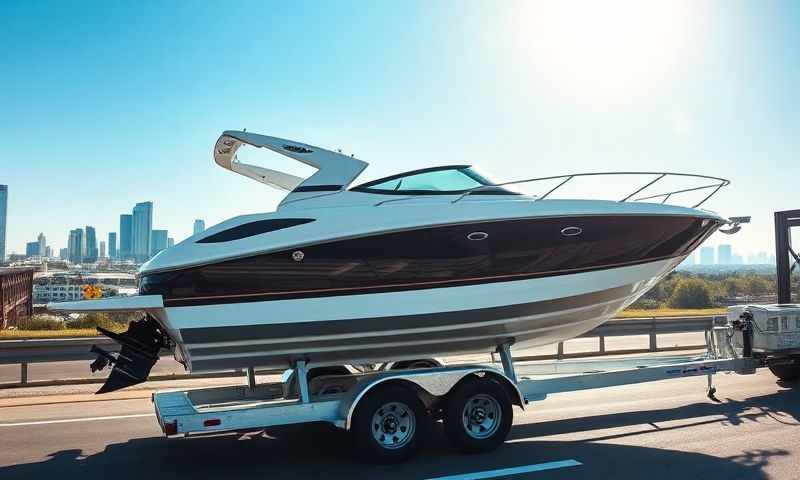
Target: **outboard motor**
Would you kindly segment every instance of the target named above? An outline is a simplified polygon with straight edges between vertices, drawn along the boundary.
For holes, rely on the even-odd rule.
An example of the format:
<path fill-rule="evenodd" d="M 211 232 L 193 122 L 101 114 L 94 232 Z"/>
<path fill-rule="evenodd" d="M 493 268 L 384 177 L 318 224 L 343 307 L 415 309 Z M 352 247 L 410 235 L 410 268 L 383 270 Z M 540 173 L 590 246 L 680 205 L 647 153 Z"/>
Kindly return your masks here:
<path fill-rule="evenodd" d="M 147 379 L 152 368 L 159 358 L 159 353 L 161 349 L 169 346 L 170 340 L 156 320 L 147 314 L 143 319 L 130 322 L 127 332 L 119 334 L 112 332 L 101 327 L 97 327 L 98 331 L 121 345 L 121 350 L 116 354 L 105 350 L 95 345 L 91 346 L 91 352 L 98 354 L 97 358 L 90 366 L 92 372 L 103 370 L 110 364 L 114 366 L 105 383 L 96 393 L 98 394 L 110 392 L 143 382 Z"/>

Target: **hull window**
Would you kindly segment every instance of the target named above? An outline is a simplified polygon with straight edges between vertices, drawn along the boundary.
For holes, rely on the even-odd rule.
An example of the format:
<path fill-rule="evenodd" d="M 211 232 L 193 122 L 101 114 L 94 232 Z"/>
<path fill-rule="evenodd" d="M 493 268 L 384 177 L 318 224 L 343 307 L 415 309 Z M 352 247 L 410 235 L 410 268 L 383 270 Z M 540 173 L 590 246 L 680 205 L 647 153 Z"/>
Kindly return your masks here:
<path fill-rule="evenodd" d="M 241 225 L 210 235 L 197 241 L 196 243 L 219 243 L 231 241 L 249 237 L 312 222 L 315 219 L 301 218 L 295 219 L 274 219 L 262 220 Z"/>

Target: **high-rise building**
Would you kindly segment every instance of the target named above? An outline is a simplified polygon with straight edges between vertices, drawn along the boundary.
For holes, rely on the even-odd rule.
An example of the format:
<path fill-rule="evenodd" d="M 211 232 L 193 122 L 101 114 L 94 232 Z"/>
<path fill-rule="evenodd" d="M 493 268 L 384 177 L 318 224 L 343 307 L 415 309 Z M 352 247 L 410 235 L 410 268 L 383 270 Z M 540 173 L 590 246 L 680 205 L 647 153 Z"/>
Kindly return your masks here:
<path fill-rule="evenodd" d="M 59 251 L 59 259 L 64 260 L 68 260 L 69 258 L 69 248 L 61 248 Z"/>
<path fill-rule="evenodd" d="M 108 255 L 110 259 L 117 259 L 117 236 L 116 232 L 109 232 L 108 237 Z"/>
<path fill-rule="evenodd" d="M 84 243 L 83 238 L 83 229 L 75 229 L 70 231 L 68 245 L 68 258 L 71 263 L 79 264 L 83 262 L 83 247 Z"/>
<path fill-rule="evenodd" d="M 705 246 L 701 247 L 699 255 L 700 257 L 700 265 L 714 265 L 714 248 L 710 246 Z"/>
<path fill-rule="evenodd" d="M 26 251 L 25 255 L 28 257 L 39 256 L 39 242 L 27 242 L 26 245 Z"/>
<path fill-rule="evenodd" d="M 732 249 L 731 245 L 727 244 L 722 244 L 718 246 L 717 263 L 721 265 L 729 265 L 733 263 L 733 256 Z"/>
<path fill-rule="evenodd" d="M 168 247 L 168 230 L 152 230 L 151 243 L 151 249 L 150 256 L 154 256 L 154 255 Z"/>
<path fill-rule="evenodd" d="M 153 206 L 152 202 L 143 202 L 135 204 L 133 211 L 132 248 L 134 257 L 137 262 L 144 262 L 150 257 L 152 228 Z"/>
<path fill-rule="evenodd" d="M 120 214 L 120 230 L 119 259 L 126 260 L 133 258 L 132 242 L 133 230 L 133 216 L 130 214 Z"/>
<path fill-rule="evenodd" d="M 200 219 L 196 219 L 194 222 L 193 229 L 193 234 L 195 235 L 204 231 L 205 229 L 205 225 L 204 220 Z"/>
<path fill-rule="evenodd" d="M 45 249 L 45 257 L 47 258 L 51 258 L 52 256 L 52 250 L 50 246 L 46 246 Z"/>
<path fill-rule="evenodd" d="M 40 232 L 40 233 L 37 238 L 37 241 L 39 246 L 39 250 L 38 255 L 41 256 L 46 256 L 46 238 L 43 233 Z"/>
<path fill-rule="evenodd" d="M 174 246 L 175 244 L 174 238 L 170 237 L 168 237 L 167 242 L 167 248 L 170 248 Z"/>
<path fill-rule="evenodd" d="M 85 228 L 85 254 L 84 263 L 93 263 L 97 261 L 99 254 L 95 228 L 87 225 Z"/>
<path fill-rule="evenodd" d="M 6 252 L 6 232 L 7 210 L 8 189 L 7 185 L 0 185 L 0 263 L 4 263 Z"/>
<path fill-rule="evenodd" d="M 106 258 L 106 242 L 104 241 L 100 241 L 99 246 L 99 258 Z"/>

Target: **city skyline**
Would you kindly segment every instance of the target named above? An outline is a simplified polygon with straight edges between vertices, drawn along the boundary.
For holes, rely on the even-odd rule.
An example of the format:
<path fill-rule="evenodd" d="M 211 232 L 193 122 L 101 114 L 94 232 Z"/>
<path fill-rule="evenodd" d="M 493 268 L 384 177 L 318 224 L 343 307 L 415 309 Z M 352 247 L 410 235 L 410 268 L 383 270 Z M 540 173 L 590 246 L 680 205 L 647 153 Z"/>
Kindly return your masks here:
<path fill-rule="evenodd" d="M 134 260 L 138 263 L 144 262 L 162 250 L 174 246 L 175 241 L 167 229 L 153 229 L 153 201 L 135 203 L 131 214 L 120 214 L 119 230 L 121 234 L 119 248 L 117 244 L 118 231 L 107 231 L 107 240 L 101 240 L 102 236 L 92 224 L 69 230 L 66 248 L 57 247 L 58 257 L 74 263 L 93 263 L 99 260 Z M 45 233 L 39 232 L 36 241 L 26 243 L 24 257 L 35 257 L 54 258 L 55 249 L 48 245 Z M 202 224 L 203 220 L 195 219 L 195 225 Z M 142 248 L 147 248 L 147 254 L 142 253 Z M 11 255 L 22 255 L 13 251 Z M 134 251 L 134 239 L 136 244 Z"/>

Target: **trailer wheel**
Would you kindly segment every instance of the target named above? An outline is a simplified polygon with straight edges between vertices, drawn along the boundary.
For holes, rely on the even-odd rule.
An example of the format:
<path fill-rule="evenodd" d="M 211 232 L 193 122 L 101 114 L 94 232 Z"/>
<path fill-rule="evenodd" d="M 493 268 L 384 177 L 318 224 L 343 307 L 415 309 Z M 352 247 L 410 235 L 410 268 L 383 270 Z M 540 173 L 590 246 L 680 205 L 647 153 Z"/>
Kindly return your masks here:
<path fill-rule="evenodd" d="M 354 414 L 351 430 L 355 454 L 363 460 L 372 463 L 392 463 L 404 461 L 414 455 L 429 435 L 431 421 L 424 404 L 413 391 L 398 385 L 387 385 L 371 392 L 360 402 Z"/>
<path fill-rule="evenodd" d="M 800 378 L 800 358 L 794 357 L 790 358 L 778 359 L 773 363 L 773 362 L 768 363 L 768 367 L 773 374 L 779 379 L 783 381 L 792 381 Z"/>
<path fill-rule="evenodd" d="M 512 403 L 506 389 L 494 379 L 486 377 L 474 377 L 456 386 L 447 396 L 444 414 L 444 429 L 448 438 L 456 448 L 465 453 L 473 453 L 491 451 L 503 443 L 509 434 L 513 419 Z"/>

